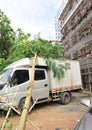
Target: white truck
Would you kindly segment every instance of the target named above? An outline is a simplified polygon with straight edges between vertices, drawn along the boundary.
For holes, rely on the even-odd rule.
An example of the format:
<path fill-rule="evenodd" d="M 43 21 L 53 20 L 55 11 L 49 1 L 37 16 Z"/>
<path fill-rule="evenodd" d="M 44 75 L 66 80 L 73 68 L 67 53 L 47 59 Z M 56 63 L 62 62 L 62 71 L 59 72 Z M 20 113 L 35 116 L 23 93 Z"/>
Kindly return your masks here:
<path fill-rule="evenodd" d="M 51 101 L 58 101 L 63 104 L 67 104 L 71 101 L 72 97 L 72 96 L 71 92 L 75 90 L 82 90 L 82 86 L 80 70 L 80 66 L 78 61 L 68 60 L 60 61 L 56 61 L 57 63 L 57 65 L 62 64 L 66 67 L 65 72 L 65 74 L 63 78 L 59 80 L 58 78 L 53 76 L 53 74 L 52 70 L 50 70 L 46 64 L 44 59 L 39 57 L 38 57 L 36 61 L 35 72 L 34 82 L 34 86 L 32 92 L 32 96 L 30 100 L 30 107 L 32 105 L 37 98 L 37 104 L 39 103 Z M 23 58 L 11 64 L 5 68 L 1 75 L 0 86 L 0 97 L 3 97 L 4 101 L 0 99 L 0 109 L 6 109 L 7 105 L 8 104 L 4 102 L 5 100 L 10 104 L 17 108 L 20 112 L 22 110 L 24 105 L 27 89 L 29 87 L 30 83 L 32 67 L 32 59 L 27 58 Z"/>

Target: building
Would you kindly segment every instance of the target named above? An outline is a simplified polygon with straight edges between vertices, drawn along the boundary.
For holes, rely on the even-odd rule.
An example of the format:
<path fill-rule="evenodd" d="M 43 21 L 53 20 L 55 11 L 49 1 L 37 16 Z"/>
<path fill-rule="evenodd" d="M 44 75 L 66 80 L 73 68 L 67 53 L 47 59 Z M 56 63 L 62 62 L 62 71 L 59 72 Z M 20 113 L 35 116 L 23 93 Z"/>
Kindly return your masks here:
<path fill-rule="evenodd" d="M 59 40 L 63 42 L 65 46 L 66 51 L 65 52 L 65 57 L 68 58 L 72 59 L 79 60 L 80 64 L 81 70 L 82 79 L 84 88 L 86 88 L 90 90 L 92 90 L 92 0 L 68 0 L 63 10 L 64 11 L 59 12 L 59 14 L 57 18 L 59 22 L 59 29 L 56 29 L 60 31 L 58 32 L 57 33 L 57 40 Z M 60 34 L 61 32 L 61 36 L 60 38 Z"/>

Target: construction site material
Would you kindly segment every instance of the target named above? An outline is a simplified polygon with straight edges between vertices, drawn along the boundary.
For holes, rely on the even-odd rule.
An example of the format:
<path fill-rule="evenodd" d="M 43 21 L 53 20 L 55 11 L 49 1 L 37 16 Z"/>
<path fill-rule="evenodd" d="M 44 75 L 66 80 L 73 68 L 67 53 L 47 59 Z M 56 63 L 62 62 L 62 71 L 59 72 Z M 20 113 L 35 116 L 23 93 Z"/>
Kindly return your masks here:
<path fill-rule="evenodd" d="M 81 73 L 83 85 L 83 87 L 92 91 L 92 0 L 87 0 L 89 1 L 83 0 L 69 0 L 63 10 L 64 11 L 59 12 L 57 18 L 60 23 L 58 27 L 58 21 L 57 24 L 58 28 L 59 26 L 59 31 L 58 35 L 61 31 L 61 40 L 60 38 L 56 40 L 60 40 L 65 44 L 66 51 L 65 52 L 65 57 L 69 58 L 70 59 L 79 60 L 81 68 Z"/>

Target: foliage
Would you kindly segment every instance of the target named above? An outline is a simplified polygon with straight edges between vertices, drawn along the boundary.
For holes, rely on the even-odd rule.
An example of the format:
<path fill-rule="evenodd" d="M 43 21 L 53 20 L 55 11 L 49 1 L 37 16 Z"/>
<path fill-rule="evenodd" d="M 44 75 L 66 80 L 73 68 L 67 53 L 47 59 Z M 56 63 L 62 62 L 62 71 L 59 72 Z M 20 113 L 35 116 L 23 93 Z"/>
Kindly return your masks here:
<path fill-rule="evenodd" d="M 62 77 L 63 74 L 64 76 L 64 67 L 60 66 L 57 66 L 55 62 L 52 62 L 51 58 L 52 59 L 63 59 L 64 50 L 64 46 L 63 44 L 53 45 L 51 41 L 44 40 L 40 38 L 40 33 L 37 35 L 35 35 L 35 39 L 34 40 L 30 40 L 30 35 L 29 33 L 25 34 L 22 30 L 23 29 L 18 28 L 18 29 L 15 34 L 14 32 L 10 25 L 10 21 L 4 13 L 0 10 L 1 15 L 0 16 L 0 59 L 1 57 L 0 63 L 2 60 L 2 66 L 0 67 L 0 71 L 8 65 L 13 62 L 19 59 L 27 57 L 33 57 L 35 53 L 39 56 L 45 58 L 46 62 L 50 68 L 51 69 L 53 70 L 54 74 L 54 76 L 57 76 L 58 78 Z M 52 66 L 54 67 L 51 67 Z"/>
<path fill-rule="evenodd" d="M 13 129 L 13 127 L 12 123 L 8 120 L 7 121 L 6 126 L 11 130 Z"/>
<path fill-rule="evenodd" d="M 14 43 L 14 45 L 11 51 L 12 51 L 12 55 L 7 59 L 9 60 L 4 61 L 4 64 L 7 65 L 19 59 L 27 57 L 31 57 L 30 58 L 34 56 L 34 55 L 36 52 L 38 57 L 39 56 L 45 58 L 46 62 L 50 69 L 52 69 L 54 73 L 54 76 L 57 76 L 60 80 L 61 76 L 62 78 L 64 74 L 64 67 L 60 65 L 58 66 L 57 67 L 56 62 L 52 62 L 51 58 L 52 59 L 63 59 L 64 48 L 63 44 L 56 45 L 52 45 L 52 42 L 46 40 L 40 39 L 42 38 L 35 39 L 31 41 L 29 39 L 29 34 L 23 34 L 23 33 L 22 31 L 20 35 L 20 32 L 19 34 L 16 41 L 17 41 L 15 45 Z"/>
<path fill-rule="evenodd" d="M 34 57 L 34 54 L 37 53 L 37 56 L 43 57 L 46 61 L 46 62 L 50 69 L 52 69 L 54 73 L 54 76 L 56 76 L 60 79 L 64 74 L 64 67 L 60 65 L 58 66 L 57 67 L 56 62 L 52 62 L 51 58 L 52 59 L 57 59 L 55 60 L 62 59 L 63 59 L 64 55 L 63 57 L 64 51 L 64 46 L 63 44 L 53 45 L 51 41 L 44 40 L 39 37 L 35 37 L 37 38 L 33 40 L 28 39 L 30 38 L 30 34 L 26 34 L 20 29 L 18 29 L 16 34 L 17 34 L 15 39 L 15 43 L 11 49 L 11 54 L 8 58 L 8 59 L 3 61 L 3 65 L 4 64 L 2 69 L 8 65 L 9 64 L 17 60 L 22 58 L 29 57 L 31 58 Z"/>
<path fill-rule="evenodd" d="M 63 78 L 64 74 L 65 66 L 61 64 L 58 64 L 56 60 L 50 60 L 52 59 L 48 60 L 47 58 L 46 63 L 53 72 L 54 73 L 54 77 L 57 77 L 58 79 Z"/>
<path fill-rule="evenodd" d="M 13 129 L 13 125 L 11 121 L 8 119 L 6 123 L 7 128 L 9 128 L 11 130 Z M 13 116 L 14 114 L 13 115 L 13 111 L 12 108 L 9 114 L 9 116 Z M 9 107 L 8 108 L 9 110 Z"/>
<path fill-rule="evenodd" d="M 64 75 L 64 71 L 65 67 L 62 65 L 57 65 L 56 61 L 54 60 L 59 60 L 59 59 L 63 60 L 64 54 L 64 45 L 62 44 L 57 45 L 53 45 L 52 42 L 45 40 L 44 40 L 40 38 L 36 40 L 33 40 L 31 43 L 31 51 L 30 49 L 31 53 L 35 54 L 33 53 L 37 53 L 37 56 L 44 57 L 46 61 L 46 62 L 50 69 L 54 72 L 54 76 L 58 78 L 59 79 L 63 77 Z"/>
<path fill-rule="evenodd" d="M 6 66 L 19 59 L 26 57 L 27 54 L 24 52 L 27 52 L 27 47 L 28 49 L 27 43 L 29 43 L 30 39 L 29 41 L 30 34 L 24 34 L 20 28 L 16 31 L 16 32 L 14 44 L 12 46 L 9 50 L 10 52 L 10 54 L 7 58 L 7 59 L 0 60 L 2 61 L 2 66 L 0 67 L 0 71 L 2 71 Z"/>
<path fill-rule="evenodd" d="M 4 58 L 4 59 L 8 58 L 8 57 L 10 53 L 10 49 L 14 42 L 15 36 L 15 34 L 12 27 L 11 26 L 10 21 L 6 15 L 4 14 L 5 13 L 0 10 L 0 58 Z"/>
<path fill-rule="evenodd" d="M 29 33 L 25 34 L 23 33 L 22 29 L 19 28 L 17 31 L 17 35 L 16 38 L 15 43 L 11 50 L 12 55 L 8 58 L 13 59 L 13 61 L 15 61 L 22 58 L 27 57 L 31 57 L 28 55 L 28 51 L 30 47 L 30 39 L 29 41 L 30 34 Z"/>

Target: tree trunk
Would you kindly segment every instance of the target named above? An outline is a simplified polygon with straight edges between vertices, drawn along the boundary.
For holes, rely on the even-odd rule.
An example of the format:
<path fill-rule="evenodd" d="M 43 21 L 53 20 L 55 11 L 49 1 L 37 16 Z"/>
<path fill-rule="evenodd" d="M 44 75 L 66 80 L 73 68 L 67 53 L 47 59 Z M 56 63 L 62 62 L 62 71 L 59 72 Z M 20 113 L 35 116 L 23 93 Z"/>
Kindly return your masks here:
<path fill-rule="evenodd" d="M 27 115 L 29 110 L 31 95 L 32 95 L 32 91 L 34 83 L 34 78 L 35 68 L 36 58 L 36 54 L 35 52 L 35 56 L 33 60 L 32 69 L 31 78 L 30 85 L 28 89 L 25 102 L 24 109 L 23 109 L 19 123 L 19 125 L 17 129 L 18 130 L 25 130 L 26 121 L 27 119 Z"/>

